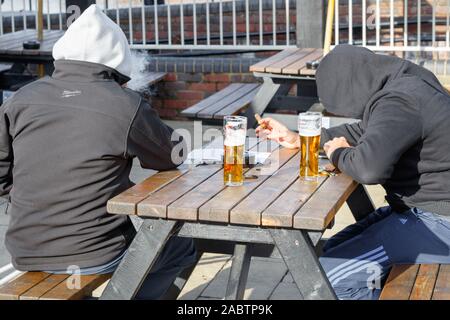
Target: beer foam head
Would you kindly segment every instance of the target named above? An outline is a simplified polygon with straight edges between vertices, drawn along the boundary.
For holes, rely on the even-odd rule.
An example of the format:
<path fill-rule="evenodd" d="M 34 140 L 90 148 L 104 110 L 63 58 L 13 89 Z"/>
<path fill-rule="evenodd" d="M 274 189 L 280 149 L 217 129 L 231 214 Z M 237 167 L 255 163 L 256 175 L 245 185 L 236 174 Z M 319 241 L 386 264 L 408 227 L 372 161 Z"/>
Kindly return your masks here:
<path fill-rule="evenodd" d="M 302 136 L 317 136 L 321 134 L 321 130 L 322 124 L 321 125 L 322 118 L 320 113 L 316 112 L 307 112 L 305 113 L 301 113 L 299 116 L 298 120 L 298 124 L 299 134 Z"/>
<path fill-rule="evenodd" d="M 225 136 L 224 143 L 225 146 L 241 146 L 245 144 L 245 131 L 241 130 L 229 130 L 226 134 Z"/>

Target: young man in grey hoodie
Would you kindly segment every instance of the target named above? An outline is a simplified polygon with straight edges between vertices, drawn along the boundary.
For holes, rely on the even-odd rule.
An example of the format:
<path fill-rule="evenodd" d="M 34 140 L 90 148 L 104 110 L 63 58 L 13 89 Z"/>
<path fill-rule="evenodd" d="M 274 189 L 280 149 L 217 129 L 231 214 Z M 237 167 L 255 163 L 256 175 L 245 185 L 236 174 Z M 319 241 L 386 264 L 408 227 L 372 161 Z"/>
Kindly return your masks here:
<path fill-rule="evenodd" d="M 110 215 L 106 212 L 106 201 L 132 186 L 129 176 L 133 158 L 137 157 L 144 168 L 167 170 L 175 167 L 184 160 L 172 156 L 172 150 L 180 138 L 161 121 L 156 112 L 136 93 L 123 87 L 130 79 L 132 65 L 131 54 L 127 40 L 121 29 L 94 5 L 88 8 L 70 27 L 54 47 L 55 70 L 52 76 L 43 78 L 22 88 L 0 108 L 0 194 L 9 197 L 10 222 L 5 241 L 16 269 L 26 271 L 46 271 L 66 274 L 68 269 L 80 268 L 81 274 L 111 273 L 116 269 L 135 234 L 135 230 L 128 216 Z M 156 299 L 161 297 L 179 273 L 195 261 L 195 250 L 191 239 L 171 238 L 136 297 L 140 299 Z"/>
<path fill-rule="evenodd" d="M 328 112 L 338 115 L 362 120 L 353 124 L 348 124 L 322 131 L 321 144 L 334 165 L 357 181 L 363 184 L 380 184 L 386 189 L 388 206 L 379 209 L 364 219 L 338 233 L 326 243 L 321 263 L 338 297 L 342 299 L 377 299 L 392 264 L 450 263 L 450 125 L 450 96 L 431 72 L 408 61 L 391 56 L 378 55 L 364 48 L 342 45 L 337 47 L 322 60 L 316 74 L 318 96 Z M 270 129 L 257 128 L 258 133 L 291 148 L 299 147 L 298 134 L 290 131 L 280 123 L 272 119 L 265 119 L 264 123 Z"/>

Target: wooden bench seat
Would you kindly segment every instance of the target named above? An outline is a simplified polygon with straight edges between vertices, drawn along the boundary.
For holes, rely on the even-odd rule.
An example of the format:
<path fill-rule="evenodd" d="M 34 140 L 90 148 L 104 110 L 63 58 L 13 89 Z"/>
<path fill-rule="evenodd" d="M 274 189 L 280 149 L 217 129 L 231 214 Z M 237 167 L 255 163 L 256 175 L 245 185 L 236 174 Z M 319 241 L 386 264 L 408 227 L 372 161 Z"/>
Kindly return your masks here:
<path fill-rule="evenodd" d="M 98 275 L 86 275 L 80 276 L 79 284 L 79 288 L 71 289 L 77 282 L 73 277 L 77 276 L 51 274 L 43 272 L 25 272 L 16 278 L 5 284 L 0 287 L 0 300 L 80 300 L 85 298 L 91 296 L 92 292 L 110 278 L 112 274 Z"/>
<path fill-rule="evenodd" d="M 229 115 L 238 115 L 244 108 L 248 106 L 258 91 L 260 84 L 254 83 L 234 83 L 194 105 L 181 112 L 181 115 L 191 118 L 198 119 L 213 119 L 220 120 Z"/>
<path fill-rule="evenodd" d="M 380 296 L 380 300 L 450 300 L 450 265 L 428 264 L 418 264 L 414 265 L 405 264 L 401 265 L 394 265 L 391 271 Z"/>

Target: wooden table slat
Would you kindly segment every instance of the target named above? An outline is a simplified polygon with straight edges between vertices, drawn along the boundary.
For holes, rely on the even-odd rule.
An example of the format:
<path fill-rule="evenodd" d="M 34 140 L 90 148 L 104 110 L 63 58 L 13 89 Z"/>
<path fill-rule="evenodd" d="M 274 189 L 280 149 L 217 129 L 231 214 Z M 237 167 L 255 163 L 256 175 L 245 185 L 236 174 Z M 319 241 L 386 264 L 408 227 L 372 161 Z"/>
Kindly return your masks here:
<path fill-rule="evenodd" d="M 442 264 L 443 265 L 440 265 L 439 271 L 436 282 L 433 295 L 432 300 L 450 300 L 450 265 L 446 265 Z"/>
<path fill-rule="evenodd" d="M 415 283 L 409 299 L 412 300 L 430 300 L 432 297 L 435 284 L 439 269 L 439 264 L 422 264 L 419 268 Z"/>
<path fill-rule="evenodd" d="M 249 71 L 252 72 L 265 72 L 266 68 L 272 64 L 277 62 L 292 54 L 301 49 L 295 48 L 288 48 L 274 55 L 255 64 L 251 66 L 250 67 Z"/>
<path fill-rule="evenodd" d="M 261 215 L 261 222 L 263 226 L 282 227 L 293 227 L 293 217 L 299 209 L 314 193 L 326 179 L 326 177 L 318 177 L 317 181 L 309 181 L 306 183 L 298 178 L 298 173 L 298 167 L 295 176 L 295 180 Z"/>
<path fill-rule="evenodd" d="M 265 181 L 253 192 L 233 209 L 231 210 L 230 217 L 230 222 L 239 224 L 243 223 L 251 225 L 261 225 L 261 214 L 272 202 L 276 200 L 279 196 L 291 183 L 297 179 L 299 168 L 300 154 L 298 153 L 274 174 Z"/>
<path fill-rule="evenodd" d="M 402 264 L 404 265 L 397 265 L 392 268 L 382 292 L 380 296 L 380 300 L 408 300 L 415 282 L 416 276 L 418 272 L 419 265 Z"/>
<path fill-rule="evenodd" d="M 94 290 L 110 278 L 112 276 L 109 274 L 104 274 L 100 275 L 84 275 L 80 277 L 80 289 L 76 288 L 70 289 L 67 283 L 72 280 L 69 279 L 60 283 L 56 286 L 40 297 L 40 300 L 79 300 L 91 294 L 93 290 Z"/>
<path fill-rule="evenodd" d="M 274 73 L 280 73 L 278 74 L 284 73 L 285 68 L 286 68 L 291 65 L 297 61 L 304 61 L 303 66 L 305 65 L 306 61 L 310 61 L 308 60 L 304 60 L 304 58 L 310 55 L 316 49 L 310 48 L 304 48 L 306 49 L 299 50 L 283 59 L 271 64 L 270 66 L 266 67 L 266 68 L 265 72 Z"/>
<path fill-rule="evenodd" d="M 259 84 L 258 86 L 255 87 L 245 95 L 244 96 L 225 107 L 214 114 L 214 119 L 221 119 L 225 117 L 226 116 L 236 114 L 243 108 L 244 108 L 250 104 L 258 92 L 260 88 Z"/>
<path fill-rule="evenodd" d="M 163 187 L 169 183 L 175 180 L 184 174 L 189 170 L 188 166 L 183 166 L 174 170 L 166 171 L 162 171 L 155 174 L 146 179 L 142 182 L 134 186 L 111 199 L 107 203 L 107 212 L 113 214 L 136 215 L 137 204 L 142 201 L 151 193 Z"/>
<path fill-rule="evenodd" d="M 49 276 L 50 274 L 43 272 L 27 272 L 22 274 L 16 279 L 10 282 L 3 285 L 0 289 L 0 300 L 19 300 L 21 294 L 27 291 Z"/>
<path fill-rule="evenodd" d="M 137 205 L 137 213 L 139 216 L 143 216 L 163 218 L 167 218 L 167 209 L 170 204 L 175 201 L 213 175 L 221 169 L 222 165 L 200 165 L 189 171 L 184 175 L 180 177 L 175 181 L 171 183 L 151 194 Z"/>
<path fill-rule="evenodd" d="M 38 284 L 27 291 L 20 296 L 20 300 L 38 300 L 42 296 L 67 279 L 70 276 L 67 274 L 53 274 L 43 280 Z"/>
<path fill-rule="evenodd" d="M 219 111 L 233 103 L 237 101 L 259 86 L 259 84 L 253 83 L 243 85 L 237 90 L 216 102 L 205 108 L 197 113 L 197 117 L 207 119 L 213 118 L 214 114 Z"/>
<path fill-rule="evenodd" d="M 299 210 L 294 216 L 294 228 L 314 230 L 321 230 L 325 229 L 334 217 L 337 211 L 355 189 L 358 184 L 350 177 L 344 174 L 340 174 L 328 178 L 303 206 Z"/>
<path fill-rule="evenodd" d="M 306 76 L 305 70 L 309 70 L 312 72 L 308 74 L 311 75 L 315 74 L 316 70 L 312 69 L 307 69 L 306 67 L 306 63 L 310 61 L 313 61 L 318 59 L 323 55 L 322 50 L 315 50 L 311 52 L 306 56 L 284 68 L 283 67 L 282 73 L 284 74 L 295 75 L 305 74 Z"/>
<path fill-rule="evenodd" d="M 169 219 L 186 220 L 194 221 L 198 220 L 198 209 L 205 203 L 225 188 L 223 181 L 223 169 L 222 169 L 200 184 L 190 191 L 185 194 L 180 198 L 168 206 L 167 216 Z M 247 144 L 249 150 L 257 150 L 258 140 L 250 140 Z M 249 169 L 244 169 L 246 173 Z"/>
<path fill-rule="evenodd" d="M 250 194 L 263 182 L 271 176 L 269 175 L 261 175 L 259 169 L 255 167 L 246 173 L 250 176 L 254 175 L 258 177 L 257 179 L 248 181 L 241 186 L 237 187 L 230 187 L 226 188 L 209 201 L 199 208 L 199 220 L 208 221 L 221 222 L 228 223 L 230 218 L 230 212 L 236 205 Z M 286 149 L 284 148 L 280 150 L 279 155 L 272 153 L 268 160 L 268 161 L 273 163 L 277 157 L 281 167 L 294 156 L 299 150 Z"/>
<path fill-rule="evenodd" d="M 237 90 L 241 87 L 243 86 L 243 84 L 237 83 L 233 83 L 228 86 L 220 91 L 215 93 L 207 98 L 181 112 L 182 115 L 187 116 L 193 117 L 197 115 L 199 112 L 208 107 L 223 99 Z"/>

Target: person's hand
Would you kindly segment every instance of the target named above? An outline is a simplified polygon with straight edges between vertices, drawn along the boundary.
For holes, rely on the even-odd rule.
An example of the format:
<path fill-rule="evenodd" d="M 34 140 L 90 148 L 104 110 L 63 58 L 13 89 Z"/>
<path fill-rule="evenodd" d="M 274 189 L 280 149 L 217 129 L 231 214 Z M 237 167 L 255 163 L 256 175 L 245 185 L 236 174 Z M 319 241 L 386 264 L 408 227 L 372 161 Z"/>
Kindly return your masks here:
<path fill-rule="evenodd" d="M 336 149 L 342 148 L 346 148 L 350 147 L 350 146 L 347 141 L 344 137 L 338 137 L 340 138 L 335 138 L 329 141 L 324 144 L 323 148 L 328 158 L 331 160 L 331 157 L 333 153 Z"/>
<path fill-rule="evenodd" d="M 300 147 L 300 143 L 298 134 L 289 130 L 286 126 L 279 122 L 271 118 L 263 118 L 259 123 L 259 125 L 256 129 L 256 133 L 258 137 L 267 139 L 272 140 L 277 142 L 284 147 L 292 149 Z"/>

